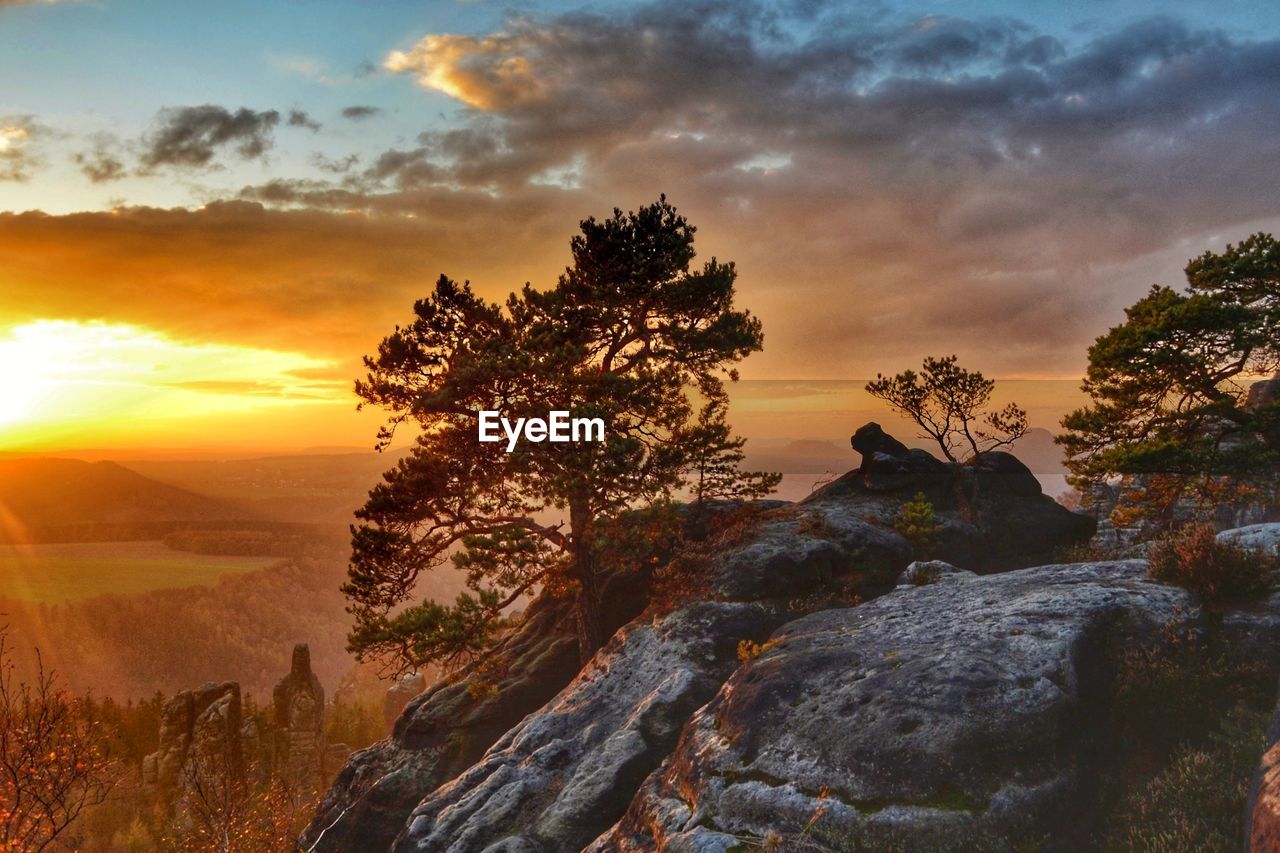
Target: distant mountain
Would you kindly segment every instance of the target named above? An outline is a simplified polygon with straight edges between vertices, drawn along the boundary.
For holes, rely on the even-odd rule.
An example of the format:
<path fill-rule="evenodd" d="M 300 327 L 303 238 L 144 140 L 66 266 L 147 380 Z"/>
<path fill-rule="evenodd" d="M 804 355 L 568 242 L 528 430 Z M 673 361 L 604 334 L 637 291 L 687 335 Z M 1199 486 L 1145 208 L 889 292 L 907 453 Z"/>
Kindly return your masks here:
<path fill-rule="evenodd" d="M 256 513 L 244 507 L 151 479 L 115 463 L 56 458 L 0 459 L 0 542 L 71 541 L 89 539 L 160 538 L 178 523 L 256 519 Z"/>
<path fill-rule="evenodd" d="M 846 445 L 842 447 L 834 442 L 817 439 L 802 439 L 785 443 L 748 441 L 745 449 L 746 455 L 742 466 L 748 470 L 760 470 L 791 474 L 821 474 L 829 472 L 840 474 L 857 466 L 859 462 L 859 455 Z"/>

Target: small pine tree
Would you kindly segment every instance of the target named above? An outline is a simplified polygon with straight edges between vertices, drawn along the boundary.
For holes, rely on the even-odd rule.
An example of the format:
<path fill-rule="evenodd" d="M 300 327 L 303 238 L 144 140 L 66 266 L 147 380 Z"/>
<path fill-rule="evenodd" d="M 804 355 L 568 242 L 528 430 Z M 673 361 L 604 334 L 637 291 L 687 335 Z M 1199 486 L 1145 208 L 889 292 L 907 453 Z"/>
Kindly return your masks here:
<path fill-rule="evenodd" d="M 894 519 L 894 529 L 910 543 L 917 558 L 928 558 L 936 546 L 942 529 L 941 523 L 937 520 L 933 505 L 922 491 L 902 505 Z"/>
<path fill-rule="evenodd" d="M 696 523 L 701 521 L 707 501 L 716 500 L 736 500 L 745 501 L 761 498 L 773 492 L 781 481 L 782 474 L 769 472 L 743 472 L 740 465 L 745 458 L 744 448 L 746 439 L 740 436 L 734 436 L 726 419 L 728 399 L 721 393 L 710 399 L 700 410 L 698 420 L 689 431 L 692 446 L 695 450 L 690 461 L 688 477 L 691 487 Z"/>

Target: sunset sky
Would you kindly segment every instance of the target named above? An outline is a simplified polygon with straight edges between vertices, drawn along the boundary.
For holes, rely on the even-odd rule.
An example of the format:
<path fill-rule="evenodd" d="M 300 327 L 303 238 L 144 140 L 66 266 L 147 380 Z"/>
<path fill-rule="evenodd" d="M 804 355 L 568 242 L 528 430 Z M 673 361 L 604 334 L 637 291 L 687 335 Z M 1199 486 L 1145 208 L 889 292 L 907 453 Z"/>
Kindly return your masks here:
<path fill-rule="evenodd" d="M 1274 2 L 822 2 L 392 2 L 177 2 L 173 0 L 0 1 L 0 450 L 102 447 L 262 447 L 370 443 L 375 418 L 354 413 L 350 387 L 360 360 L 444 271 L 496 299 L 527 281 L 548 287 L 565 264 L 578 219 L 669 197 L 699 228 L 700 254 L 738 262 L 741 302 L 764 320 L 767 344 L 742 369 L 748 379 L 850 379 L 911 367 L 923 355 L 952 353 L 991 376 L 1072 379 L 1082 373 L 1087 345 L 1154 281 L 1177 285 L 1186 258 L 1280 223 L 1280 13 Z"/>

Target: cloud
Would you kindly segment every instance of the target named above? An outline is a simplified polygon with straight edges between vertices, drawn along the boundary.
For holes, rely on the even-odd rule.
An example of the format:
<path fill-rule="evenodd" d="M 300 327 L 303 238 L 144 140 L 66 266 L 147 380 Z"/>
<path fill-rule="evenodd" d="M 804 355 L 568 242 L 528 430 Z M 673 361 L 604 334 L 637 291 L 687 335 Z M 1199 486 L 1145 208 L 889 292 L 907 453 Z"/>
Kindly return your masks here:
<path fill-rule="evenodd" d="M 42 164 L 43 160 L 33 151 L 32 142 L 46 133 L 46 129 L 35 121 L 31 115 L 18 115 L 16 116 L 0 116 L 0 181 L 9 181 L 22 182 L 28 180 L 34 168 Z"/>
<path fill-rule="evenodd" d="M 162 166 L 185 167 L 203 167 L 209 165 L 218 152 L 228 148 L 242 159 L 248 160 L 262 158 L 273 145 L 272 133 L 280 120 L 280 113 L 275 110 L 258 112 L 245 107 L 233 112 L 221 106 L 203 105 L 187 107 L 167 108 L 159 113 L 154 127 L 144 140 L 145 147 L 140 161 L 147 170 Z"/>
<path fill-rule="evenodd" d="M 128 172 L 119 150 L 119 140 L 108 134 L 99 134 L 93 140 L 93 144 L 90 150 L 78 152 L 72 156 L 72 160 L 86 177 L 94 184 L 106 183 L 124 178 Z"/>
<path fill-rule="evenodd" d="M 1070 46 L 1017 20 L 861 14 L 833 1 L 794 5 L 661 0 L 608 13 L 513 18 L 497 32 L 475 36 L 433 34 L 386 58 L 384 68 L 459 101 L 461 126 L 386 152 L 332 198 L 347 209 L 412 209 L 414 198 L 454 187 L 503 195 L 541 184 L 559 187 L 590 211 L 643 203 L 664 189 L 699 226 L 703 247 L 739 261 L 744 301 L 764 317 L 770 341 L 758 364 L 822 365 L 822 375 L 860 374 L 912 364 L 926 351 L 960 349 L 991 371 L 1077 370 L 1086 347 L 1152 279 L 1178 275 L 1170 257 L 1200 252 L 1208 235 L 1240 236 L 1240 230 L 1280 218 L 1280 101 L 1280 40 L 1238 38 L 1164 17 L 1106 27 Z M 326 193 L 313 187 L 294 204 L 325 204 Z"/>
<path fill-rule="evenodd" d="M 307 112 L 297 109 L 293 109 L 288 112 L 287 123 L 288 127 L 298 127 L 307 129 L 313 132 L 317 132 L 322 129 L 322 125 L 311 117 Z"/>
<path fill-rule="evenodd" d="M 300 353 L 340 363 L 346 380 L 359 375 L 358 360 L 398 323 L 410 318 L 413 301 L 428 292 L 441 272 L 475 280 L 480 291 L 497 300 L 529 277 L 552 279 L 567 257 L 567 238 L 579 213 L 533 193 L 504 202 L 479 194 L 440 194 L 413 217 L 275 210 L 244 202 L 219 202 L 198 210 L 135 208 L 54 216 L 35 213 L 0 213 L 0 256 L 5 258 L 5 286 L 0 289 L 0 316 L 13 325 L 48 318 L 129 325 L 152 330 L 176 340 L 234 345 Z"/>
<path fill-rule="evenodd" d="M 456 35 L 427 35 L 408 52 L 392 51 L 382 66 L 390 72 L 413 74 L 422 86 L 442 92 L 479 109 L 501 109 L 536 100 L 544 88 L 542 81 L 534 69 L 530 53 L 543 51 L 551 40 L 552 32 L 520 24 L 511 31 L 484 38 Z"/>
<path fill-rule="evenodd" d="M 378 116 L 382 114 L 383 110 L 378 107 L 367 105 L 354 105 L 344 108 L 341 112 L 342 117 L 352 121 L 360 121 Z"/>
<path fill-rule="evenodd" d="M 663 190 L 699 228 L 698 252 L 738 262 L 740 300 L 765 320 L 766 349 L 746 365 L 749 376 L 848 377 L 915 366 L 921 355 L 953 353 L 987 374 L 1071 374 L 1083 367 L 1085 347 L 1155 280 L 1176 283 L 1184 259 L 1260 227 L 1280 227 L 1280 41 L 1260 36 L 1242 39 L 1166 17 L 1098 27 L 1068 43 L 1012 19 L 907 18 L 823 0 L 784 4 L 660 0 L 610 11 L 513 18 L 492 34 L 433 34 L 385 61 L 385 68 L 458 101 L 450 121 L 386 151 L 314 158 L 313 169 L 240 190 L 239 199 L 194 211 L 135 209 L 60 217 L 0 216 L 0 254 L 16 286 L 0 291 L 0 310 L 32 316 L 114 317 L 171 332 L 354 359 L 398 321 L 441 272 L 471 280 L 494 299 L 527 280 L 546 287 L 567 261 L 566 243 L 581 218 L 650 202 Z M 215 119 L 161 122 L 148 143 L 172 126 L 195 127 L 163 147 L 160 160 L 205 166 L 224 156 L 262 156 L 280 115 L 204 107 Z M 245 112 L 258 132 L 214 133 Z"/>

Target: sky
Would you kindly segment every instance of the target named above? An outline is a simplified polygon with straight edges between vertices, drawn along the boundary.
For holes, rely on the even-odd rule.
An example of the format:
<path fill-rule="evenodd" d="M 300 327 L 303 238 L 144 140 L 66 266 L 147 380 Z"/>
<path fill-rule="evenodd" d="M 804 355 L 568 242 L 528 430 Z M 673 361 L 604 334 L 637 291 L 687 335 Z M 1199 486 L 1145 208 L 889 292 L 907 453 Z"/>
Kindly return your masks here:
<path fill-rule="evenodd" d="M 1178 285 L 1186 259 L 1280 223 L 1280 9 L 1267 2 L 827 2 L 510 2 L 178 2 L 174 0 L 0 1 L 0 423 L 0 447 L 368 444 L 377 415 L 354 412 L 351 383 L 378 342 L 444 272 L 496 300 L 525 282 L 550 287 L 568 259 L 568 242 L 581 219 L 646 204 L 663 192 L 698 228 L 698 251 L 739 265 L 739 302 L 764 320 L 766 349 L 743 364 L 743 376 L 757 380 L 848 379 L 901 370 L 928 354 L 957 353 L 965 365 L 999 378 L 1072 379 L 1082 374 L 1087 346 L 1154 282 Z"/>

